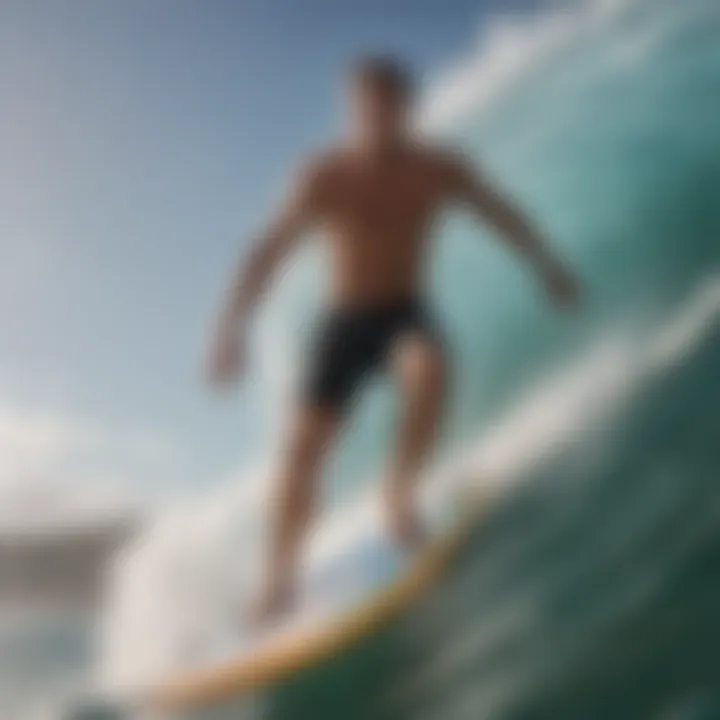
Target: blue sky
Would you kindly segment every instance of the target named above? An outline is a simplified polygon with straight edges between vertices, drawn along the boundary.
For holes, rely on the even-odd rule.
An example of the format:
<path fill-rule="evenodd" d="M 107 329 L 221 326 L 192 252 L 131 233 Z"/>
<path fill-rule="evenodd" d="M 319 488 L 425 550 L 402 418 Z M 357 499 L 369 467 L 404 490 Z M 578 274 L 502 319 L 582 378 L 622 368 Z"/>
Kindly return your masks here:
<path fill-rule="evenodd" d="M 67 473 L 82 461 L 84 432 L 107 439 L 92 446 L 97 473 L 128 445 L 143 458 L 149 446 L 162 445 L 175 460 L 174 469 L 164 469 L 169 484 L 201 475 L 211 479 L 239 462 L 257 424 L 240 392 L 224 403 L 212 399 L 200 382 L 199 363 L 208 320 L 244 239 L 251 236 L 274 200 L 288 164 L 338 130 L 338 77 L 347 58 L 364 49 L 391 50 L 408 59 L 423 74 L 438 72 L 474 46 L 483 21 L 502 5 L 504 12 L 531 10 L 538 2 L 499 0 L 40 0 L 4 0 L 0 5 L 0 358 L 0 450 L 7 459 L 0 466 L 0 479 L 23 472 L 45 473 L 67 460 L 66 435 L 78 443 Z"/>

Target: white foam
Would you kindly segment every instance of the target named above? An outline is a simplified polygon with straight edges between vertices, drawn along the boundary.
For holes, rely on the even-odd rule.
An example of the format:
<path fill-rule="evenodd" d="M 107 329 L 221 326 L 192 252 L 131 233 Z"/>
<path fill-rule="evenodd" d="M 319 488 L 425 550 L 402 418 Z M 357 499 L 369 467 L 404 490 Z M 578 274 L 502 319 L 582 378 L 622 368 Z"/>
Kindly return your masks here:
<path fill-rule="evenodd" d="M 553 10 L 536 17 L 520 16 L 512 20 L 501 18 L 491 25 L 491 32 L 480 37 L 477 48 L 459 61 L 455 67 L 439 76 L 430 88 L 422 108 L 420 119 L 421 126 L 430 132 L 441 131 L 451 128 L 472 113 L 474 117 L 498 101 L 499 97 L 510 89 L 539 63 L 571 44 L 580 46 L 589 37 L 615 22 L 619 14 L 633 4 L 632 0 L 598 0 L 594 2 L 582 2 L 569 7 L 561 3 Z"/>

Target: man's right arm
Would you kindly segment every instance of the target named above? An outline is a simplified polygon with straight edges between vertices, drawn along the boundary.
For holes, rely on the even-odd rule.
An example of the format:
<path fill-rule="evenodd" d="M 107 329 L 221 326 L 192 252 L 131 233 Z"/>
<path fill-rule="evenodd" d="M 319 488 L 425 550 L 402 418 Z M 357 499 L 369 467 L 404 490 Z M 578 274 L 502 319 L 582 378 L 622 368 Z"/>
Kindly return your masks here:
<path fill-rule="evenodd" d="M 255 240 L 235 271 L 228 294 L 221 308 L 211 344 L 208 371 L 211 379 L 220 382 L 231 380 L 242 368 L 246 327 L 256 305 L 279 266 L 298 240 L 317 218 L 319 211 L 321 187 L 320 179 L 321 171 L 316 163 L 302 168 L 292 183 L 287 196 L 259 237 Z"/>

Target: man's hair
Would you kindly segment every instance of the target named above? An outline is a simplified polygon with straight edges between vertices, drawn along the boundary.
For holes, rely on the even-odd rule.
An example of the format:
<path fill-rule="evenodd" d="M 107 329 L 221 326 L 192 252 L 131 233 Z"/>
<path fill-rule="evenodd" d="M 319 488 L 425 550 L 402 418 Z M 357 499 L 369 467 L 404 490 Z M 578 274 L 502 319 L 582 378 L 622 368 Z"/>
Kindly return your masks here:
<path fill-rule="evenodd" d="M 414 93 L 414 86 L 410 71 L 398 60 L 388 55 L 367 55 L 356 58 L 350 65 L 348 74 L 351 81 L 367 83 L 379 88 L 390 95 L 408 101 L 412 100 Z"/>

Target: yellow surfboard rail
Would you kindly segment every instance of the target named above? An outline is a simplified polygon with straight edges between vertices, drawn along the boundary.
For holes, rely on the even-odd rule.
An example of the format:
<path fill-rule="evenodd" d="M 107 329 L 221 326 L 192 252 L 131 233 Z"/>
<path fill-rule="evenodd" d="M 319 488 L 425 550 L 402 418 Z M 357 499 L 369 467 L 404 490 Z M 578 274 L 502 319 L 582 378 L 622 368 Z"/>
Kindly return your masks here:
<path fill-rule="evenodd" d="M 156 710 L 186 710 L 223 702 L 251 690 L 256 691 L 277 682 L 326 659 L 364 637 L 376 632 L 389 623 L 434 584 L 476 524 L 488 498 L 484 496 L 483 501 L 476 501 L 463 513 L 463 517 L 451 531 L 434 541 L 411 565 L 410 569 L 396 580 L 356 607 L 343 612 L 320 627 L 305 628 L 270 641 L 238 657 L 211 664 L 207 667 L 179 673 L 142 694 L 139 705 Z"/>

